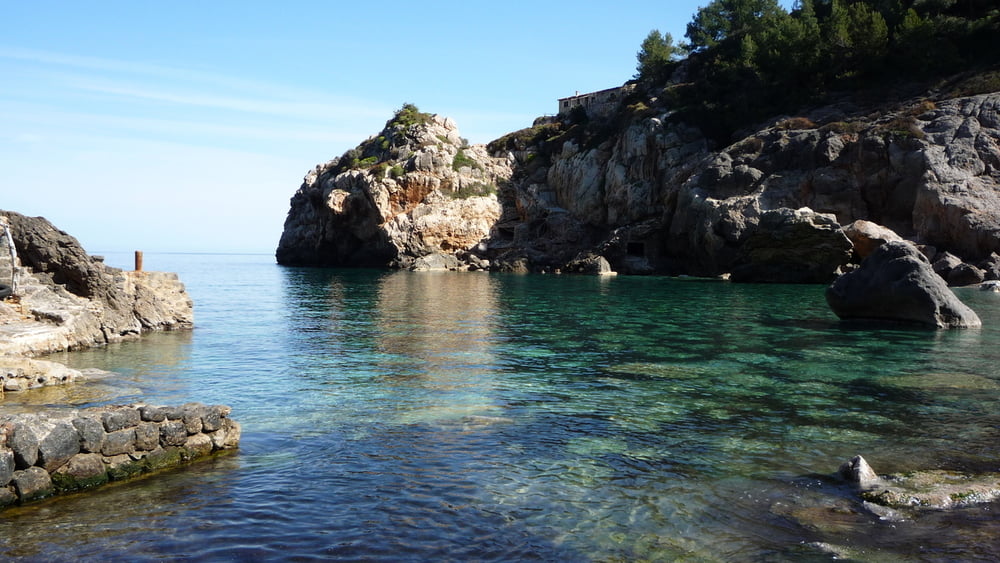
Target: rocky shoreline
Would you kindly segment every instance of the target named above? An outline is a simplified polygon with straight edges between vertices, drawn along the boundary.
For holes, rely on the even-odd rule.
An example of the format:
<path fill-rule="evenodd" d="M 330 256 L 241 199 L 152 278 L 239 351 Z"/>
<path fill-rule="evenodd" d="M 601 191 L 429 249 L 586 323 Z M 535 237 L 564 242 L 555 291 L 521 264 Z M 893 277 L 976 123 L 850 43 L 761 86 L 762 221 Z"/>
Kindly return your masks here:
<path fill-rule="evenodd" d="M 102 258 L 88 255 L 76 239 L 42 219 L 0 210 L 0 286 L 9 289 L 0 301 L 0 404 L 5 393 L 28 392 L 41 387 L 83 382 L 88 374 L 36 356 L 135 339 L 150 331 L 191 329 L 193 325 L 193 304 L 177 274 L 165 272 L 125 271 L 105 265 Z M 28 414 L 5 414 L 0 406 L 0 507 L 29 502 L 57 494 L 88 488 L 180 465 L 213 453 L 238 448 L 241 428 L 230 416 L 230 407 L 190 404 L 179 406 L 128 405 L 85 409 L 48 409 Z"/>

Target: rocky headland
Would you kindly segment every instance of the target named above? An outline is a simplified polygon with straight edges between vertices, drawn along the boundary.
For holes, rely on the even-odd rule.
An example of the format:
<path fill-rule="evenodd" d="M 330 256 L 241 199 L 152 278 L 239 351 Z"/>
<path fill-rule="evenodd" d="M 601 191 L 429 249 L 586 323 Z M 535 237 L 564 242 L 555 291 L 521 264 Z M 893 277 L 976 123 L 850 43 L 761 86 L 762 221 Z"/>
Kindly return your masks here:
<path fill-rule="evenodd" d="M 879 104 L 848 100 L 777 118 L 740 134 L 729 146 L 718 147 L 695 127 L 678 118 L 667 89 L 654 90 L 630 84 L 617 91 L 618 97 L 599 106 L 576 106 L 483 146 L 465 144 L 451 119 L 421 113 L 411 106 L 401 109 L 380 134 L 309 173 L 293 198 L 277 252 L 278 263 L 295 265 L 374 266 L 405 268 L 489 269 L 496 271 L 601 271 L 604 267 L 623 274 L 730 276 L 734 281 L 827 283 L 860 262 L 880 241 L 905 239 L 920 249 L 950 285 L 967 285 L 1000 277 L 1000 92 L 975 92 L 958 78 L 922 95 Z"/>
<path fill-rule="evenodd" d="M 426 269 L 457 268 L 460 261 L 474 266 L 489 267 L 479 262 L 472 251 L 488 237 L 502 215 L 497 193 L 510 177 L 512 160 L 506 157 L 491 157 L 483 145 L 470 145 L 461 137 L 453 120 L 421 112 L 407 104 L 388 122 L 382 132 L 341 156 L 315 168 L 307 174 L 300 189 L 294 195 L 277 251 L 278 262 L 289 265 L 363 266 Z"/>

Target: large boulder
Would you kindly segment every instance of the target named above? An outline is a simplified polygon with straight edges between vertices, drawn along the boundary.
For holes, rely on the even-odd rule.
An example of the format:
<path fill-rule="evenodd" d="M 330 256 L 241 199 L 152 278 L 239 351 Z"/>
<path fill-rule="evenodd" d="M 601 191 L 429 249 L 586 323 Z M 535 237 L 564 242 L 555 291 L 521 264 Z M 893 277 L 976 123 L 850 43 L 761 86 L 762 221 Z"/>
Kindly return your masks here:
<path fill-rule="evenodd" d="M 836 315 L 842 319 L 855 319 L 909 322 L 940 328 L 965 328 L 981 326 L 981 321 L 975 312 L 961 302 L 933 270 L 927 258 L 913 246 L 904 242 L 888 242 L 880 247 L 856 270 L 838 278 L 826 291 L 827 302 Z"/>

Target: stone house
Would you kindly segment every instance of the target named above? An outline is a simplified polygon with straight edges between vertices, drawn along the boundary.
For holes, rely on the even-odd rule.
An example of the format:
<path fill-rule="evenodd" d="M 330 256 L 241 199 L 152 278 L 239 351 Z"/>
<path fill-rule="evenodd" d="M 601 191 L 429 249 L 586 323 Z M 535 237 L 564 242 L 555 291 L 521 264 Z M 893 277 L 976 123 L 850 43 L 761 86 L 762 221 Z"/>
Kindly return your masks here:
<path fill-rule="evenodd" d="M 583 94 L 578 93 L 574 96 L 558 99 L 558 114 L 566 113 L 577 107 L 583 107 L 589 117 L 608 117 L 619 107 L 623 99 L 634 90 L 635 84 L 626 84 L 626 85 Z"/>

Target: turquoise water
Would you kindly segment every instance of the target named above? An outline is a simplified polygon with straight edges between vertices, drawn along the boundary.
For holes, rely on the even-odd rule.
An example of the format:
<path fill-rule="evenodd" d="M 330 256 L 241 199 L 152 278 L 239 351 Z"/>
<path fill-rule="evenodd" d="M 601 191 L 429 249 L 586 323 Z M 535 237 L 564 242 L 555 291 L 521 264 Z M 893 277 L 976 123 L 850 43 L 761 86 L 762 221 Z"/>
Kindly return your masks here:
<path fill-rule="evenodd" d="M 290 269 L 275 266 L 270 256 L 146 254 L 146 268 L 179 272 L 196 304 L 195 331 L 151 335 L 140 342 L 54 356 L 57 361 L 116 372 L 110 379 L 6 397 L 5 409 L 132 402 L 229 404 L 245 431 L 239 452 L 148 479 L 7 511 L 0 515 L 0 556 L 33 560 L 378 560 L 739 561 L 830 560 L 812 542 L 854 549 L 862 560 L 988 560 L 1000 557 L 1000 523 L 992 505 L 889 523 L 863 512 L 832 474 L 844 460 L 861 453 L 881 473 L 931 468 L 1000 469 L 1000 295 L 959 290 L 959 295 L 983 317 L 986 329 L 947 332 L 841 325 L 825 305 L 822 286 L 737 285 L 697 280 Z M 109 264 L 127 266 L 130 257 L 108 255 Z"/>

